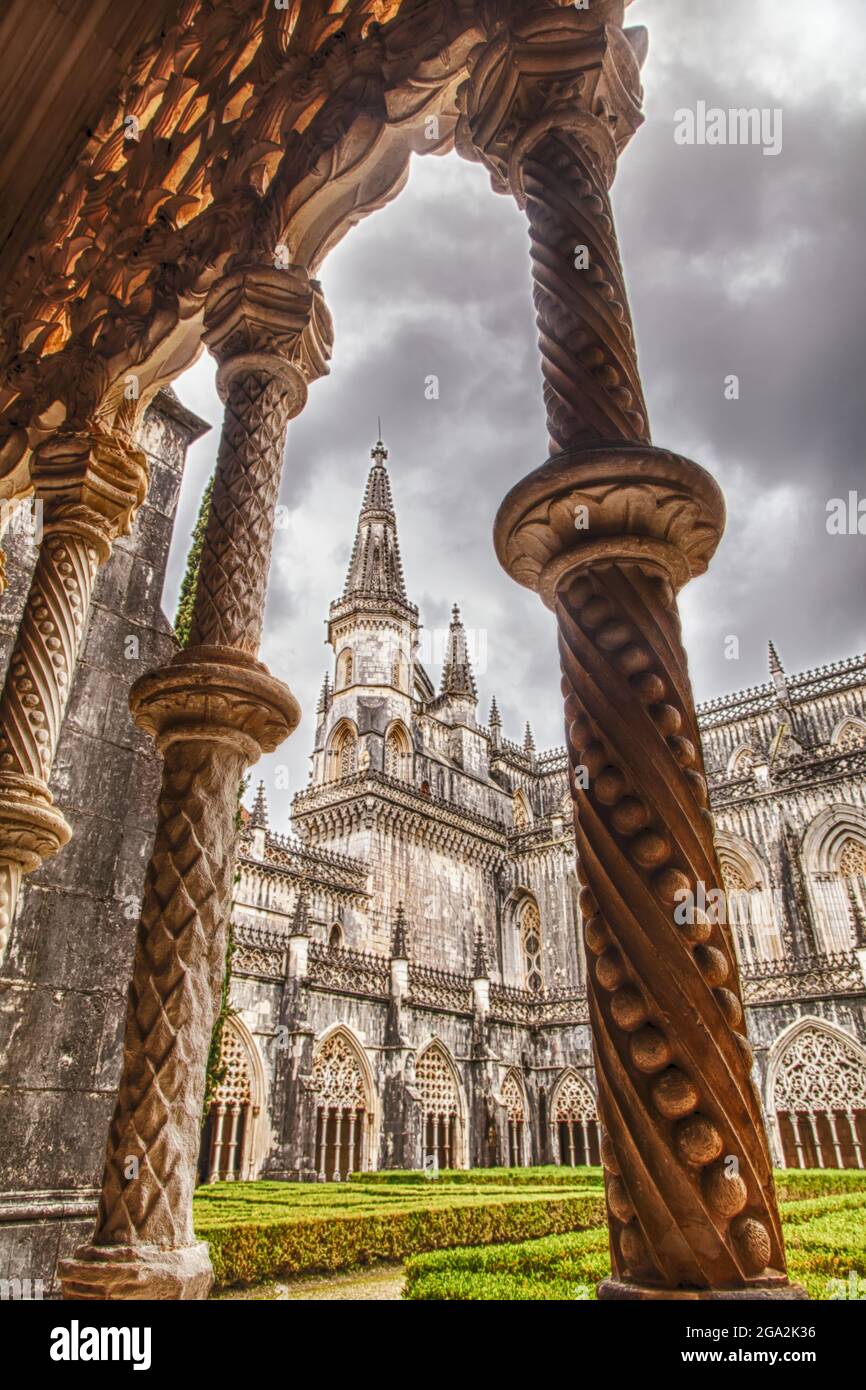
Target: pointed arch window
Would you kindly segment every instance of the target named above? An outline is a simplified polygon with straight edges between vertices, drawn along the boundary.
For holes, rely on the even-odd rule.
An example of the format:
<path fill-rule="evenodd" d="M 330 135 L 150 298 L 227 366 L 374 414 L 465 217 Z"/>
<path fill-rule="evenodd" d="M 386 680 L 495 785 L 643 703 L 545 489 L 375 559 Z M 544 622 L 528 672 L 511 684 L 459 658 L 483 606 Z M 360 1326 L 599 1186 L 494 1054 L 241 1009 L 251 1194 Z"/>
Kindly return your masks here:
<path fill-rule="evenodd" d="M 208 1182 L 241 1180 L 249 1175 L 249 1151 L 251 1133 L 252 1079 L 250 1060 L 241 1037 L 229 1018 L 223 1030 L 220 1057 L 221 1079 L 215 1093 L 209 1117 Z"/>
<path fill-rule="evenodd" d="M 553 1099 L 550 1124 L 553 1151 L 559 1164 L 570 1167 L 595 1164 L 600 1161 L 600 1144 L 595 1099 L 587 1082 L 575 1072 L 567 1072 L 559 1084 Z"/>
<path fill-rule="evenodd" d="M 342 927 L 338 922 L 332 925 L 329 934 L 328 945 L 331 950 L 338 950 L 342 948 L 344 943 L 343 931 Z"/>
<path fill-rule="evenodd" d="M 842 725 L 836 739 L 836 747 L 843 752 L 855 751 L 866 747 L 866 724 L 857 719 L 851 719 Z"/>
<path fill-rule="evenodd" d="M 517 790 L 514 794 L 512 799 L 513 819 L 513 825 L 515 830 L 520 830 L 528 828 L 531 822 L 531 818 L 528 804 L 525 795 L 521 790 Z"/>
<path fill-rule="evenodd" d="M 352 649 L 346 648 L 340 653 L 337 663 L 336 685 L 338 690 L 344 689 L 352 684 L 354 676 L 354 661 Z"/>
<path fill-rule="evenodd" d="M 353 725 L 343 724 L 335 732 L 332 738 L 331 746 L 330 767 L 331 775 L 334 780 L 342 780 L 352 776 L 356 773 L 358 764 L 357 739 Z"/>
<path fill-rule="evenodd" d="M 361 1064 L 355 1048 L 342 1032 L 333 1034 L 320 1045 L 314 1060 L 312 1082 L 317 1099 L 316 1136 L 316 1170 L 321 1181 L 339 1181 L 354 1171 L 366 1169 L 366 1151 L 367 1097 Z"/>
<path fill-rule="evenodd" d="M 544 984 L 542 957 L 542 939 L 540 913 L 537 904 L 533 901 L 528 901 L 522 910 L 520 921 L 520 940 L 525 986 L 531 993 L 541 994 Z"/>
<path fill-rule="evenodd" d="M 409 771 L 410 749 L 408 738 L 402 726 L 396 725 L 390 729 L 386 738 L 385 755 L 385 771 L 388 776 L 398 779 L 406 779 Z"/>
<path fill-rule="evenodd" d="M 785 1046 L 772 1072 L 771 1111 L 775 1114 L 784 1166 L 806 1168 L 863 1167 L 866 1147 L 866 1056 L 853 1039 L 848 1039 L 816 1022 L 800 1028 Z"/>
<path fill-rule="evenodd" d="M 416 1071 L 416 1083 L 421 1097 L 423 1116 L 423 1163 L 425 1169 L 441 1170 L 459 1166 L 462 1141 L 460 1129 L 461 1110 L 458 1090 L 452 1067 L 442 1048 L 436 1043 L 426 1049 L 418 1061 Z"/>
<path fill-rule="evenodd" d="M 514 1072 L 510 1072 L 503 1085 L 501 1094 L 506 1113 L 508 1129 L 508 1159 L 510 1167 L 525 1167 L 525 1133 L 526 1115 L 523 1089 Z"/>

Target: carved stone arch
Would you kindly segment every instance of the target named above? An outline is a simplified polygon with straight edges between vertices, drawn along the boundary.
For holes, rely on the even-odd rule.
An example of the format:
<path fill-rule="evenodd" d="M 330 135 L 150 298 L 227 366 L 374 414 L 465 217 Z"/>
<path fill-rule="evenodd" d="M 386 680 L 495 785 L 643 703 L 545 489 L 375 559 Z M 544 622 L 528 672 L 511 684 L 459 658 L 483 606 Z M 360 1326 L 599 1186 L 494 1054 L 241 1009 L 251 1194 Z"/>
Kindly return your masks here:
<path fill-rule="evenodd" d="M 416 1085 L 421 1099 L 422 1111 L 423 1159 L 425 1166 L 440 1168 L 467 1168 L 468 1162 L 467 1107 L 462 1080 L 449 1048 L 435 1034 L 418 1052 L 416 1064 Z"/>
<path fill-rule="evenodd" d="M 725 893 L 724 914 L 732 929 L 740 961 L 747 963 L 763 960 L 781 960 L 784 955 L 780 916 L 774 899 L 769 868 L 764 858 L 749 841 L 729 830 L 717 830 L 715 838 Z"/>
<path fill-rule="evenodd" d="M 220 1064 L 226 1071 L 216 1089 L 208 1123 L 208 1180 L 255 1180 L 269 1150 L 270 1138 L 266 1100 L 267 1090 L 263 1061 L 254 1037 L 240 1014 L 231 1014 L 225 1020 L 221 1045 Z"/>
<path fill-rule="evenodd" d="M 507 1072 L 500 1089 L 500 1098 L 505 1111 L 505 1118 L 507 1127 L 508 1157 L 508 1167 L 523 1167 L 528 1165 L 531 1151 L 530 1138 L 529 1103 L 522 1075 L 517 1068 L 512 1067 Z"/>
<path fill-rule="evenodd" d="M 412 747 L 410 738 L 405 726 L 401 720 L 392 720 L 385 734 L 384 770 L 387 775 L 406 781 L 411 776 L 412 756 Z"/>
<path fill-rule="evenodd" d="M 846 715 L 837 724 L 831 736 L 830 743 L 839 751 L 853 751 L 866 748 L 866 720 L 858 716 L 852 715 Z"/>
<path fill-rule="evenodd" d="M 512 812 L 513 828 L 517 830 L 529 828 L 533 822 L 533 815 L 531 805 L 525 791 L 521 788 L 516 788 L 512 797 Z"/>
<path fill-rule="evenodd" d="M 340 650 L 336 661 L 335 690 L 340 691 L 352 686 L 355 676 L 355 659 L 352 647 L 347 645 Z"/>
<path fill-rule="evenodd" d="M 326 750 L 326 780 L 331 781 L 341 780 L 356 774 L 359 765 L 358 742 L 358 730 L 353 720 L 345 718 L 338 722 L 329 735 Z"/>
<path fill-rule="evenodd" d="M 374 1074 L 364 1044 L 346 1024 L 337 1023 L 327 1028 L 318 1038 L 314 1049 L 311 1085 L 316 1098 L 316 1170 L 322 1180 L 340 1179 L 352 1171 L 372 1171 L 378 1167 L 380 1111 Z"/>
<path fill-rule="evenodd" d="M 552 1090 L 549 1106 L 548 1122 L 550 1133 L 550 1146 L 554 1161 L 558 1164 L 572 1167 L 597 1163 L 600 1159 L 600 1134 L 595 1094 L 587 1081 L 574 1067 L 569 1067 L 560 1074 Z"/>
<path fill-rule="evenodd" d="M 766 1087 L 766 1107 L 778 1160 L 788 1167 L 863 1167 L 866 1159 L 866 1050 L 851 1033 L 828 1020 L 810 1014 L 795 1021 L 778 1036 L 769 1054 Z"/>
<path fill-rule="evenodd" d="M 816 930 L 821 946 L 828 952 L 852 950 L 856 937 L 852 917 L 855 909 L 862 914 L 866 911 L 866 812 L 859 807 L 835 802 L 818 813 L 807 827 L 802 840 L 802 862 L 811 899 Z"/>
<path fill-rule="evenodd" d="M 727 763 L 726 770 L 728 777 L 739 776 L 744 776 L 751 771 L 759 756 L 753 745 L 747 742 L 741 742 L 732 752 Z"/>

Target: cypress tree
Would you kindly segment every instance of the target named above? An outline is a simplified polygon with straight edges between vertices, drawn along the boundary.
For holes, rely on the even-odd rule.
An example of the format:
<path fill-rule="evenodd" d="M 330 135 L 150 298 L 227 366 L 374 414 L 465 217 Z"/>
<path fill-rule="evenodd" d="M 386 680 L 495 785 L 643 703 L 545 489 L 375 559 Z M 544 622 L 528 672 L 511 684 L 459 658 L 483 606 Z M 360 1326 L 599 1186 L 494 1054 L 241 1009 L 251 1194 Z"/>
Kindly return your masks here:
<path fill-rule="evenodd" d="M 192 532 L 186 567 L 179 594 L 175 622 L 175 632 L 180 645 L 185 648 L 189 641 L 194 601 L 199 569 L 211 503 L 215 475 L 211 475 L 203 493 L 196 522 Z"/>

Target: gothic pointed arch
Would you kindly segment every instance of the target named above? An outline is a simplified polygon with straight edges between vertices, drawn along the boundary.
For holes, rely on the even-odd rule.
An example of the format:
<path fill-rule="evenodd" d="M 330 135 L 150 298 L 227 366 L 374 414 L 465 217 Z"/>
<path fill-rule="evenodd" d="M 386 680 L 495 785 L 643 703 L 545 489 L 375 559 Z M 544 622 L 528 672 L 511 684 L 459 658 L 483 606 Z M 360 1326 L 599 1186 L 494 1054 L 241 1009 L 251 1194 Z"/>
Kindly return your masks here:
<path fill-rule="evenodd" d="M 354 678 L 354 653 L 350 647 L 344 647 L 337 656 L 335 689 L 341 691 L 352 685 Z"/>
<path fill-rule="evenodd" d="M 568 1068 L 560 1074 L 551 1094 L 549 1110 L 549 1121 L 552 1152 L 557 1163 L 566 1166 L 587 1165 L 600 1162 L 599 1131 L 595 1096 L 587 1080 L 574 1068 Z"/>
<path fill-rule="evenodd" d="M 744 777 L 751 772 L 758 758 L 758 754 L 753 746 L 747 743 L 742 743 L 734 749 L 729 758 L 726 771 L 729 777 Z"/>
<path fill-rule="evenodd" d="M 358 735 L 356 726 L 352 720 L 344 719 L 337 724 L 329 736 L 326 752 L 326 771 L 328 780 L 333 781 L 342 780 L 352 776 L 358 771 Z"/>
<path fill-rule="evenodd" d="M 527 895 L 520 909 L 519 922 L 519 935 L 524 988 L 535 994 L 543 993 L 544 984 L 542 925 L 540 912 L 536 899 Z"/>
<path fill-rule="evenodd" d="M 207 1181 L 244 1181 L 256 1178 L 267 1153 L 268 1131 L 265 1102 L 266 1086 L 263 1062 L 253 1035 L 239 1013 L 226 1017 L 221 1041 L 220 1064 L 223 1075 L 216 1089 L 206 1127 Z"/>
<path fill-rule="evenodd" d="M 500 1089 L 501 1102 L 505 1108 L 508 1138 L 508 1166 L 513 1167 L 527 1167 L 529 1130 L 528 1115 L 529 1111 L 525 1088 L 520 1074 L 516 1068 L 510 1068 Z"/>
<path fill-rule="evenodd" d="M 835 803 L 820 810 L 809 825 L 802 840 L 802 862 L 813 906 L 816 931 L 823 949 L 828 952 L 850 951 L 855 941 L 852 925 L 852 895 L 862 911 L 866 905 L 866 813 L 859 807 L 842 803 Z"/>
<path fill-rule="evenodd" d="M 768 865 L 752 844 L 729 830 L 717 830 L 716 841 L 725 893 L 724 911 L 726 919 L 734 929 L 734 937 L 740 960 L 747 964 L 763 960 L 783 959 L 784 950 Z"/>
<path fill-rule="evenodd" d="M 378 1144 L 378 1116 L 377 1095 L 373 1073 L 364 1046 L 345 1024 L 337 1024 L 327 1030 L 317 1042 L 314 1052 L 311 1083 L 316 1099 L 316 1171 L 322 1181 L 340 1180 L 355 1171 L 370 1171 L 377 1166 Z"/>
<path fill-rule="evenodd" d="M 450 1052 L 440 1040 L 433 1038 L 419 1053 L 416 1065 L 416 1083 L 421 1099 L 423 1123 L 423 1160 L 425 1168 L 440 1169 L 467 1167 L 466 1104 L 461 1079 Z"/>
<path fill-rule="evenodd" d="M 518 830 L 528 829 L 532 823 L 532 813 L 530 804 L 524 791 L 519 788 L 514 791 L 512 799 L 512 807 L 513 829 Z"/>
<path fill-rule="evenodd" d="M 400 721 L 394 721 L 387 730 L 385 741 L 385 771 L 387 775 L 400 780 L 406 780 L 411 772 L 411 762 L 412 756 L 410 739 L 405 727 Z"/>
<path fill-rule="evenodd" d="M 788 1167 L 863 1167 L 866 1160 L 866 1050 L 848 1031 L 829 1021 L 809 1014 L 793 1023 L 776 1039 L 768 1059 L 766 1091 L 766 1112 L 774 1125 L 779 1159 Z"/>
<path fill-rule="evenodd" d="M 831 744 L 840 752 L 852 752 L 862 749 L 866 749 L 866 720 L 856 716 L 845 716 L 837 725 L 831 736 Z"/>

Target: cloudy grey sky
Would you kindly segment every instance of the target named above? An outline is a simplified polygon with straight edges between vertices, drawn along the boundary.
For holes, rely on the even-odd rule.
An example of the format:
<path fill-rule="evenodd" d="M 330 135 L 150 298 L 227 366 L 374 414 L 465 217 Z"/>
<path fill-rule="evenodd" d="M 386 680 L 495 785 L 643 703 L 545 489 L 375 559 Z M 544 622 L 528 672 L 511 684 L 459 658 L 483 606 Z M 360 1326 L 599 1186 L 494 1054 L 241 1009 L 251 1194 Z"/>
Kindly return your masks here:
<path fill-rule="evenodd" d="M 700 700 L 766 680 L 766 643 L 771 635 L 791 671 L 866 650 L 866 536 L 827 534 L 827 500 L 857 488 L 866 497 L 863 460 L 866 41 L 863 0 L 636 0 L 628 19 L 650 30 L 650 54 L 644 72 L 646 122 L 621 160 L 613 197 L 655 442 L 695 458 L 719 479 L 728 502 L 728 532 L 711 569 L 683 597 L 684 630 L 696 694 Z M 535 595 L 516 586 L 498 567 L 490 540 L 493 517 L 506 490 L 547 456 L 524 217 L 509 199 L 492 194 L 484 171 L 453 156 L 419 160 L 399 200 L 358 226 L 332 255 L 320 274 L 337 332 L 331 376 L 313 386 L 307 410 L 291 427 L 281 499 L 291 510 L 289 526 L 276 535 L 262 657 L 300 698 L 305 718 L 293 738 L 252 774 L 266 777 L 274 823 L 285 829 L 290 796 L 278 789 L 277 763 L 295 789 L 306 781 L 316 699 L 330 653 L 322 644 L 328 604 L 341 590 L 379 414 L 384 422 L 408 589 L 428 630 L 445 627 L 452 602 L 460 602 L 467 627 L 483 632 L 480 718 L 496 693 L 508 737 L 519 738 L 528 717 L 540 748 L 562 742 L 562 717 L 554 622 Z M 220 415 L 212 362 L 206 356 L 176 384 L 180 397 L 216 427 L 190 453 L 165 595 L 171 615 L 200 492 L 213 466 Z M 703 100 L 711 106 L 781 108 L 783 145 L 777 158 L 750 146 L 685 147 L 674 142 L 675 112 Z M 740 400 L 724 399 L 727 375 L 740 377 Z M 425 400 L 425 377 L 440 378 L 440 400 Z M 739 637 L 739 659 L 725 658 L 725 638 Z"/>

